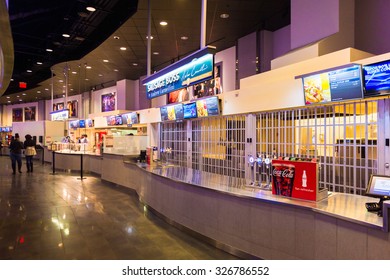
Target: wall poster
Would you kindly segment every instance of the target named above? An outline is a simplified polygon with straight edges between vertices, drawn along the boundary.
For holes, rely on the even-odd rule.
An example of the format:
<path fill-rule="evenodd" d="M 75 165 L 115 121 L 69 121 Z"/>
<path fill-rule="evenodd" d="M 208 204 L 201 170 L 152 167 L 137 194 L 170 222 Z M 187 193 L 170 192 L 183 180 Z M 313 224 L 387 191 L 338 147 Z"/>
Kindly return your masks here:
<path fill-rule="evenodd" d="M 23 120 L 23 108 L 14 108 L 12 111 L 12 121 L 15 122 L 22 122 Z"/>
<path fill-rule="evenodd" d="M 116 106 L 116 94 L 114 91 L 113 93 L 105 94 L 101 96 L 101 111 L 103 112 L 114 111 Z"/>
<path fill-rule="evenodd" d="M 24 120 L 27 121 L 36 121 L 36 107 L 34 106 L 32 107 L 25 107 L 24 110 Z"/>

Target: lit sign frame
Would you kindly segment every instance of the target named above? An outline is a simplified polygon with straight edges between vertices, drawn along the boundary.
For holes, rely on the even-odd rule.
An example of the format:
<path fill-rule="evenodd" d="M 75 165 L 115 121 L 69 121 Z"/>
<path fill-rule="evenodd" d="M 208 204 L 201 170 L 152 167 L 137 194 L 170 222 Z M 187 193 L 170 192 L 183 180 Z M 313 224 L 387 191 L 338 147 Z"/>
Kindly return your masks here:
<path fill-rule="evenodd" d="M 142 84 L 146 86 L 146 92 L 148 99 L 151 99 L 188 86 L 213 78 L 214 74 L 214 59 L 215 49 L 210 47 L 206 47 L 177 62 L 150 76 L 144 79 Z"/>
<path fill-rule="evenodd" d="M 63 121 L 69 119 L 69 110 L 65 109 L 65 110 L 51 112 L 50 114 L 51 116 L 51 120 L 54 121 Z"/>

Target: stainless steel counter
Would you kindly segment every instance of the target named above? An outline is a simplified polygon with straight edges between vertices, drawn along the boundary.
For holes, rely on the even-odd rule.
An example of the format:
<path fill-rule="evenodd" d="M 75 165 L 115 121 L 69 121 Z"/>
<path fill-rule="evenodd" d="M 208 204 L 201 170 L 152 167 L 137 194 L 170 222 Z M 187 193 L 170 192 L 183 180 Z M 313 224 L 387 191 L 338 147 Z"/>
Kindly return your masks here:
<path fill-rule="evenodd" d="M 274 195 L 269 191 L 259 189 L 250 187 L 245 187 L 245 180 L 217 174 L 205 172 L 188 168 L 166 165 L 168 166 L 151 166 L 144 164 L 138 164 L 138 166 L 156 175 L 164 177 L 179 182 L 213 190 L 235 196 L 259 200 L 267 203 L 288 205 L 312 211 L 369 227 L 388 231 L 387 223 L 384 224 L 384 219 L 376 214 L 368 212 L 365 207 L 365 203 L 378 201 L 378 199 L 363 196 L 338 193 L 331 193 L 329 197 L 318 202 L 306 201 L 288 198 Z"/>

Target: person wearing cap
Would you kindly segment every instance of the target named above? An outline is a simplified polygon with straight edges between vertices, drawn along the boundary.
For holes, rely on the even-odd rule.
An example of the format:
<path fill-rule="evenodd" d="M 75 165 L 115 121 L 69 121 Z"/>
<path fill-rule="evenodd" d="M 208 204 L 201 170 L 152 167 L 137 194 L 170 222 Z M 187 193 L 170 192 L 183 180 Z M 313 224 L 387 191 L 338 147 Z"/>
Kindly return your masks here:
<path fill-rule="evenodd" d="M 17 173 L 16 172 L 16 162 L 18 165 L 18 169 L 19 173 L 22 173 L 21 169 L 22 165 L 22 151 L 24 147 L 22 142 L 20 141 L 18 132 L 16 133 L 13 140 L 11 142 L 9 147 L 10 151 L 11 164 L 12 166 L 13 174 Z"/>

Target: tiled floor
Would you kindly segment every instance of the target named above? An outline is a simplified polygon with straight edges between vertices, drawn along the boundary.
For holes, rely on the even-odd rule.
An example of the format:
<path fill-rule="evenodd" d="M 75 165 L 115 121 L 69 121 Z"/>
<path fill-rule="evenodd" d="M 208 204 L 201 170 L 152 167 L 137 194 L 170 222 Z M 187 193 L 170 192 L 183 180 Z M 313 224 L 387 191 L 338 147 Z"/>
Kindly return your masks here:
<path fill-rule="evenodd" d="M 42 165 L 38 162 L 34 162 L 34 173 L 26 173 L 25 161 L 22 169 L 23 173 L 12 175 L 9 156 L 0 156 L 0 259 L 126 259 L 235 259 L 235 257 L 200 241 L 167 224 L 152 214 L 144 211 L 144 207 L 138 200 L 137 196 L 126 190 L 101 181 L 98 177 L 87 175 L 87 179 L 81 181 L 77 179 L 77 174 L 60 172 L 55 175 L 50 175 L 51 165 Z"/>

